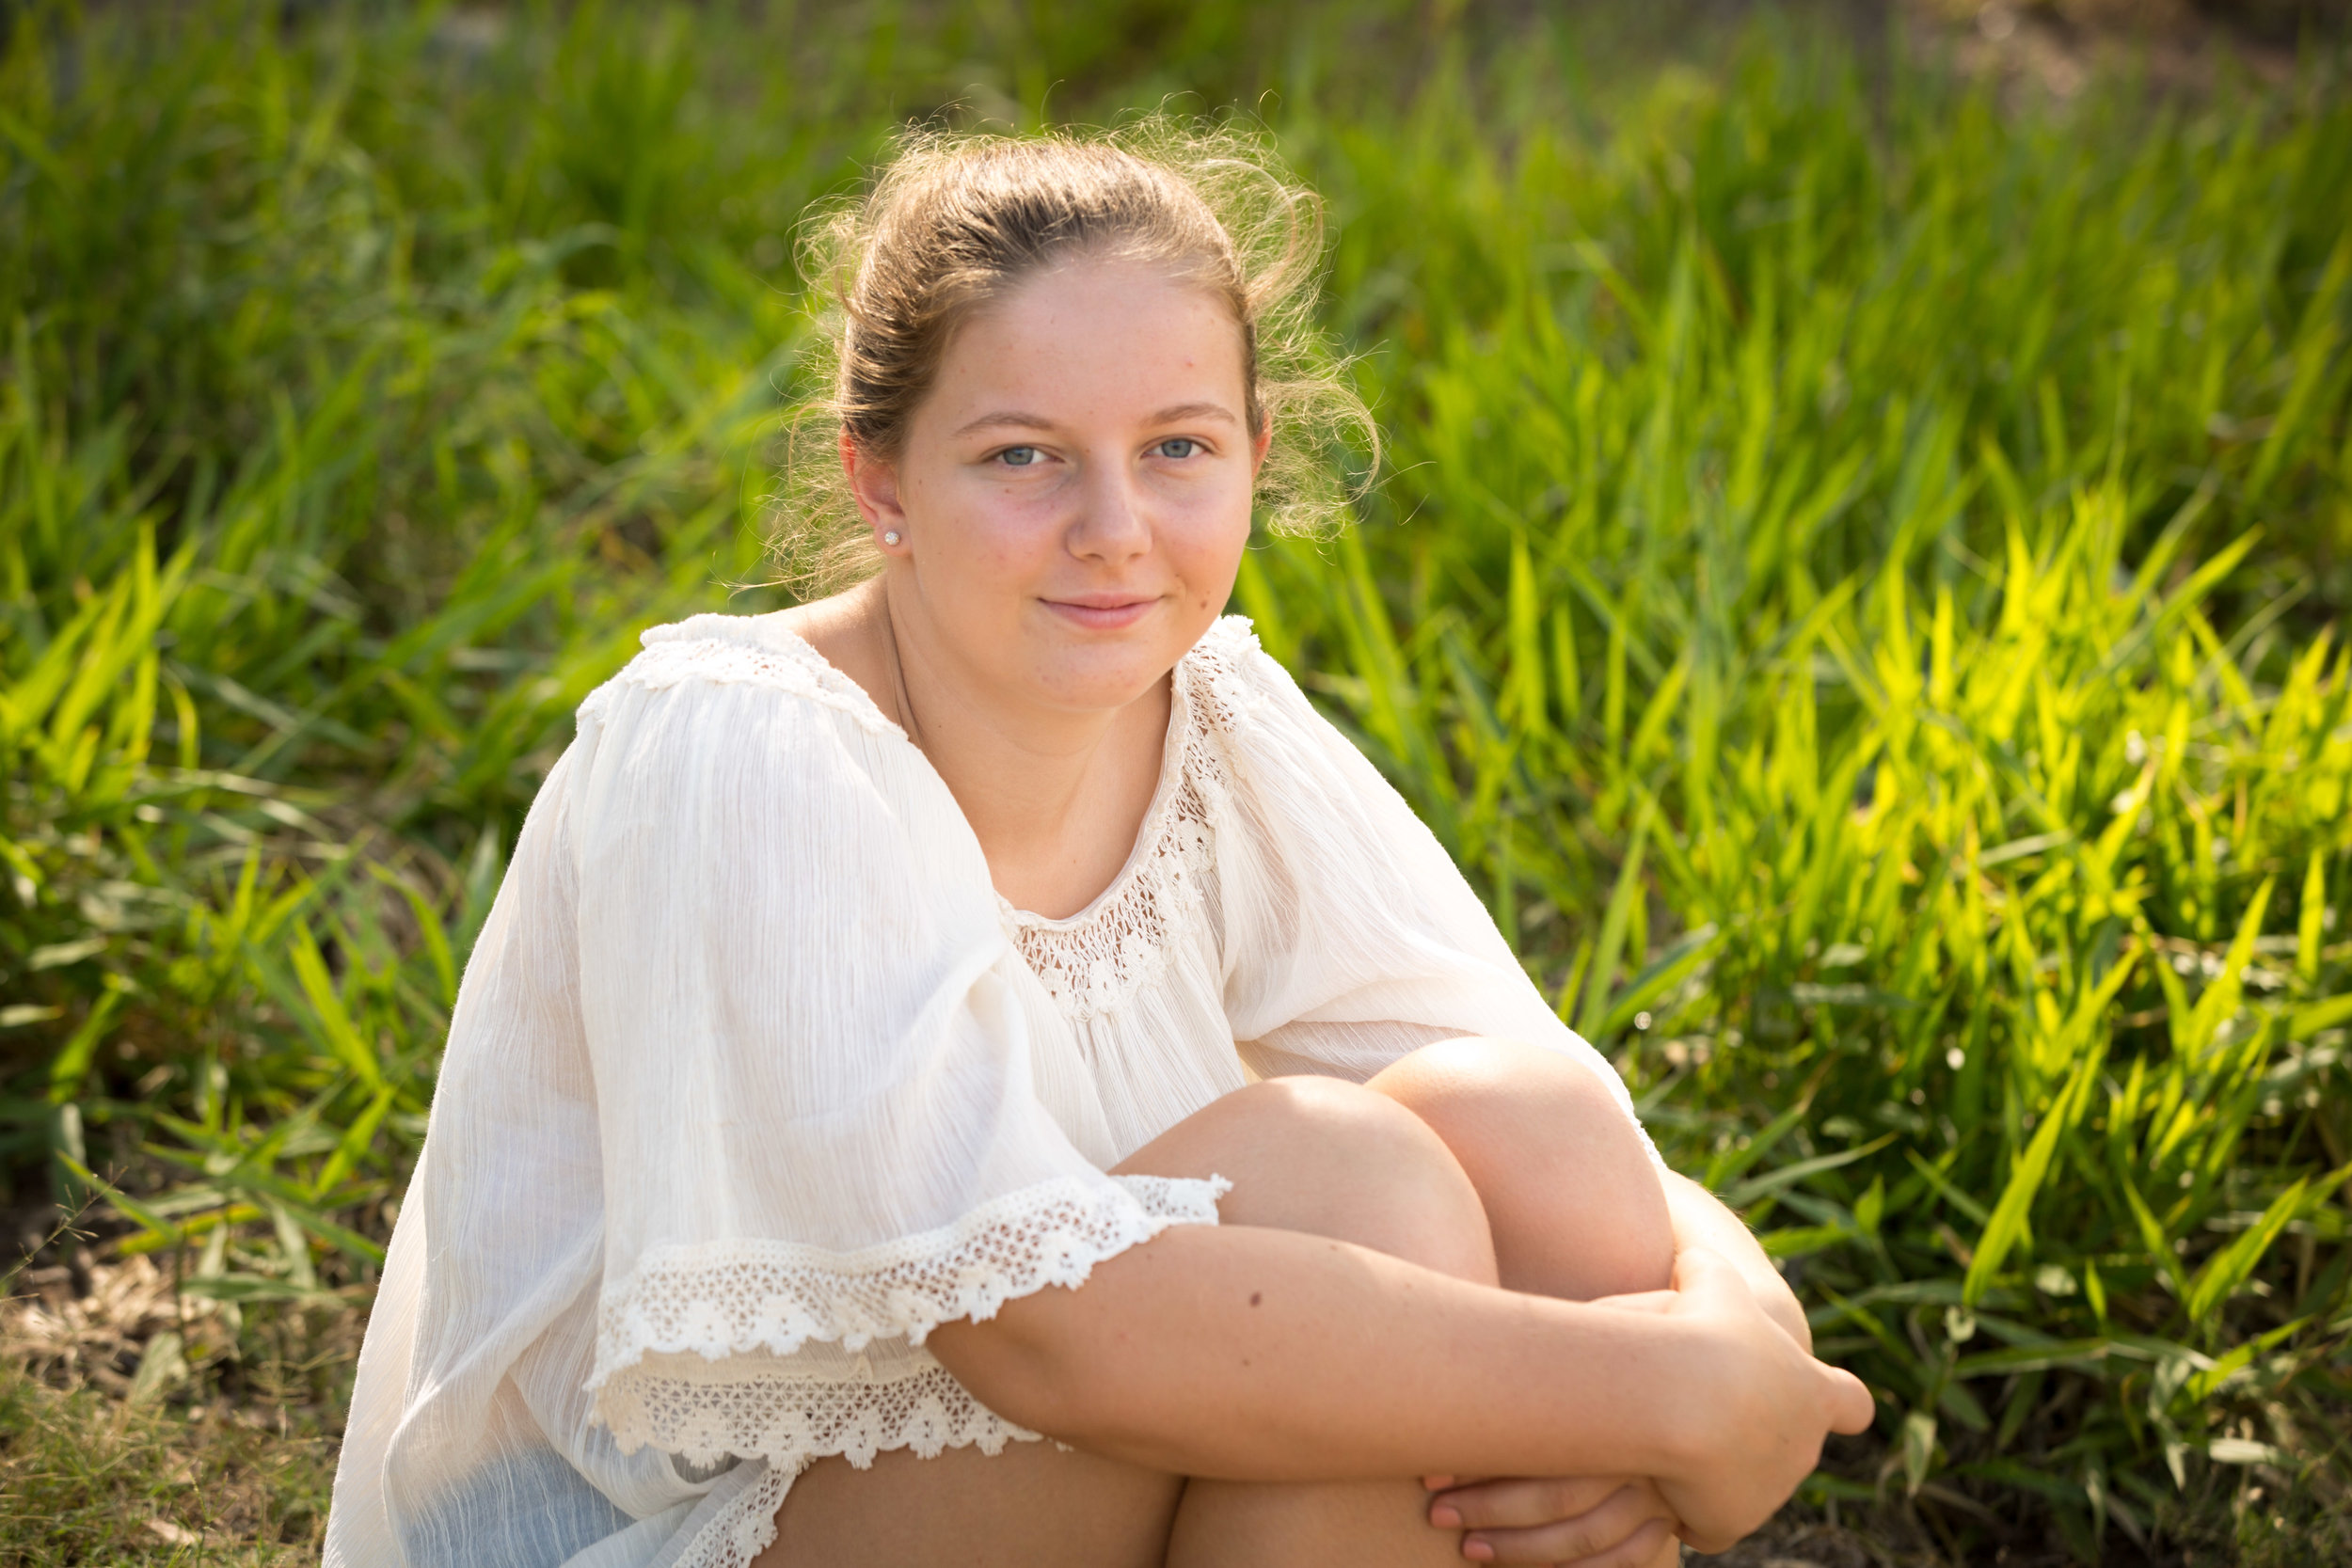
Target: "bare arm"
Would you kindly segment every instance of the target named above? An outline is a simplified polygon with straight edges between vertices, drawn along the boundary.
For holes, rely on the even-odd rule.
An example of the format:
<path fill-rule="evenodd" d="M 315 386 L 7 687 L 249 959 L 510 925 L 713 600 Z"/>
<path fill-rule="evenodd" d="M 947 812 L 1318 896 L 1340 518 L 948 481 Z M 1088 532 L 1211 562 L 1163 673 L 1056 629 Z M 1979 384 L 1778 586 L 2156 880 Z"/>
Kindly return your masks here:
<path fill-rule="evenodd" d="M 1624 1538 L 1617 1549 L 1641 1549 L 1634 1533 L 1663 1508 L 1671 1516 L 1670 1480 L 1624 1481 L 1613 1471 L 1546 1477 L 1509 1476 L 1483 1481 L 1441 1473 L 1425 1481 L 1436 1494 L 1431 1519 L 1442 1528 L 1465 1527 L 1502 1561 L 1554 1561 L 1569 1544 Z M 1809 1352 L 1812 1338 L 1802 1307 L 1743 1221 L 1699 1183 L 1673 1173 L 1661 1173 L 1668 1220 L 1677 1256 L 1698 1247 L 1726 1259 L 1725 1275 L 1736 1274 L 1757 1308 L 1794 1343 Z M 1674 1291 L 1605 1298 L 1613 1307 L 1670 1311 L 1677 1299 Z M 1704 1550 L 1717 1549 L 1722 1542 L 1705 1537 L 1690 1521 L 1668 1517 L 1668 1525 Z"/>
<path fill-rule="evenodd" d="M 1700 1183 L 1670 1171 L 1662 1176 L 1677 1253 L 1693 1245 L 1705 1246 L 1731 1262 L 1746 1280 L 1764 1312 L 1803 1349 L 1809 1352 L 1813 1343 L 1804 1311 L 1795 1295 L 1744 1222 Z"/>
<path fill-rule="evenodd" d="M 1363 1479 L 1427 1474 L 1656 1474 L 1695 1543 L 1729 1542 L 1760 1523 L 1815 1463 L 1824 1429 L 1859 1430 L 1870 1418 L 1869 1397 L 1851 1377 L 1815 1363 L 1769 1324 L 1729 1266 L 1702 1248 L 1682 1255 L 1677 1300 L 1656 1313 L 1619 1311 L 1472 1285 L 1358 1246 L 1301 1233 L 1238 1227 L 1182 1227 L 1102 1263 L 1080 1290 L 1046 1290 L 1009 1305 L 990 1323 L 942 1325 L 928 1342 L 951 1371 L 989 1406 L 1016 1421 L 1106 1454 L 1184 1474 L 1262 1481 Z"/>

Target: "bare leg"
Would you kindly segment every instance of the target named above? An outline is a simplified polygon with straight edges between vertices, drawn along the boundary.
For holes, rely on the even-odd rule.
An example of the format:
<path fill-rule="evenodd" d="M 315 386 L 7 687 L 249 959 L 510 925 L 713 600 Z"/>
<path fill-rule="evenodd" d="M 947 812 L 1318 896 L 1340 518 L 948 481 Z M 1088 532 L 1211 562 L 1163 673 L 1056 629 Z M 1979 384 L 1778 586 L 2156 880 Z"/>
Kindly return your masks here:
<path fill-rule="evenodd" d="M 930 1460 L 887 1453 L 863 1473 L 837 1459 L 819 1462 L 796 1481 L 777 1514 L 778 1537 L 755 1568 L 894 1568 L 909 1563 L 1043 1568 L 1217 1568 L 1344 1563 L 1353 1568 L 1431 1568 L 1459 1562 L 1455 1534 L 1426 1524 L 1422 1488 L 1413 1481 L 1311 1486 L 1194 1481 L 1041 1443 L 1013 1445 L 995 1459 L 963 1449 Z M 1430 1128 L 1389 1098 L 1328 1080 L 1281 1080 L 1232 1093 L 1181 1123 L 1119 1167 L 1123 1172 L 1180 1176 L 1224 1175 L 1235 1187 L 1219 1207 L 1223 1223 L 1292 1228 L 1350 1241 L 1470 1278 L 1494 1281 L 1493 1249 L 1471 1181 Z"/>
<path fill-rule="evenodd" d="M 1225 1174 L 1236 1186 L 1220 1206 L 1221 1222 L 1307 1231 L 1365 1245 L 1465 1279 L 1494 1283 L 1494 1253 L 1475 1189 L 1440 1140 L 1418 1117 L 1397 1115 L 1387 1098 L 1327 1080 L 1284 1078 L 1248 1089 L 1283 1119 L 1310 1120 L 1340 1131 L 1349 1157 L 1303 1164 L 1251 1127 L 1209 1127 L 1194 1117 L 1140 1150 L 1123 1168 L 1167 1175 Z M 1168 1546 L 1167 1568 L 1303 1568 L 1329 1563 L 1357 1568 L 1437 1568 L 1460 1562 L 1458 1531 L 1436 1529 L 1426 1519 L 1426 1494 L 1416 1478 L 1387 1481 L 1261 1484 L 1194 1478 L 1186 1487 Z"/>
<path fill-rule="evenodd" d="M 1467 1226 L 1433 1211 L 1396 1229 L 1372 1230 L 1343 1204 L 1300 1212 L 1295 1195 L 1261 1194 L 1279 1212 L 1256 1219 L 1229 1197 L 1223 1211 L 1230 1223 L 1260 1223 L 1343 1237 L 1470 1278 L 1494 1280 L 1508 1289 L 1576 1299 L 1666 1288 L 1672 1276 L 1674 1241 L 1663 1188 L 1642 1139 L 1600 1079 L 1572 1057 L 1508 1041 L 1465 1037 L 1416 1051 L 1374 1078 L 1367 1087 L 1406 1108 L 1441 1141 L 1470 1186 L 1493 1249 L 1486 1258 L 1429 1256 L 1427 1237 Z M 1186 1491 L 1170 1545 L 1168 1568 L 1337 1563 L 1373 1565 L 1432 1562 L 1431 1538 L 1444 1543 L 1443 1561 L 1459 1562 L 1456 1532 L 1426 1528 L 1427 1497 L 1417 1482 L 1309 1486 L 1196 1481 Z M 1678 1562 L 1679 1544 L 1659 1539 L 1644 1568 Z"/>
<path fill-rule="evenodd" d="M 903 1565 L 970 1565 L 978 1568 L 1159 1568 L 1184 1480 L 1041 1442 L 1017 1442 L 992 1458 L 975 1448 L 955 1449 L 927 1460 L 904 1449 L 877 1455 L 870 1469 L 859 1471 L 838 1457 L 818 1462 L 795 1481 L 777 1514 L 778 1534 L 753 1568 L 899 1568 Z"/>
<path fill-rule="evenodd" d="M 1501 1039 L 1464 1038 L 1425 1046 L 1380 1072 L 1366 1085 L 1406 1105 L 1439 1135 L 1476 1188 L 1494 1241 L 1500 1282 L 1505 1289 L 1574 1300 L 1665 1289 L 1673 1271 L 1674 1241 L 1663 1186 L 1636 1130 L 1589 1067 L 1557 1053 Z"/>
<path fill-rule="evenodd" d="M 1646 1149 L 1607 1087 L 1585 1065 L 1555 1053 L 1505 1040 L 1463 1038 L 1426 1046 L 1376 1075 L 1367 1085 L 1400 1101 L 1438 1133 L 1474 1183 L 1494 1239 L 1500 1282 L 1507 1289 L 1578 1300 L 1666 1288 L 1673 1273 L 1674 1239 L 1663 1187 Z M 1643 1568 L 1668 1568 L 1680 1561 L 1680 1544 L 1667 1536 L 1646 1554 Z M 1527 1515 L 1503 1521 L 1530 1527 L 1550 1520 L 1553 1512 L 1537 1503 Z M 1534 1489 L 1521 1489 L 1518 1501 L 1533 1503 Z"/>

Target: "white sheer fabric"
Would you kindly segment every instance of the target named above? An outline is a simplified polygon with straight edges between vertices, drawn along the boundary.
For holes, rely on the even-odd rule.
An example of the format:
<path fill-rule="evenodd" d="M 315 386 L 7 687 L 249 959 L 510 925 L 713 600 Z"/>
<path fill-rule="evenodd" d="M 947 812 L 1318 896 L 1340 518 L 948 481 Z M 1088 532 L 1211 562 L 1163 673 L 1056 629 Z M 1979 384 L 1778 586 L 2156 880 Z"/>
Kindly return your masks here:
<path fill-rule="evenodd" d="M 922 1346 L 930 1330 L 1048 1286 L 1079 1287 L 1095 1264 L 1176 1224 L 1214 1224 L 1221 1182 L 1109 1177 L 1105 1167 L 1256 1073 L 1319 1072 L 1361 1079 L 1421 1043 L 1463 1033 L 1509 1036 L 1583 1054 L 1633 1112 L 1613 1071 L 1553 1017 L 1439 846 L 1367 761 L 1312 709 L 1238 617 L 1220 622 L 1178 668 L 1160 785 L 1127 865 L 1093 906 L 1065 921 L 1017 911 L 994 894 L 982 852 L 943 781 L 860 689 L 773 618 L 705 615 L 645 633 L 644 653 L 580 707 L 579 734 L 537 798 L 461 990 L 424 1153 L 401 1212 L 366 1340 L 333 1500 L 326 1559 L 335 1568 L 672 1568 L 746 1564 L 767 1543 L 789 1481 L 810 1460 L 1033 1438 L 979 1405 Z"/>

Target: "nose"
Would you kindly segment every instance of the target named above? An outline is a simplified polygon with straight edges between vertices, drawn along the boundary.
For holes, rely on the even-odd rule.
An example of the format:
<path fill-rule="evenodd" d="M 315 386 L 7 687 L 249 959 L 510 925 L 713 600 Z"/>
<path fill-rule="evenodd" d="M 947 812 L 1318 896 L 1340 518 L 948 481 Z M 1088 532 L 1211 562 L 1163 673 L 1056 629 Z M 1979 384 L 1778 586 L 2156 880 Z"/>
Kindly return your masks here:
<path fill-rule="evenodd" d="M 1068 530 L 1067 547 L 1079 559 L 1106 563 L 1123 563 L 1151 552 L 1153 530 L 1148 512 L 1148 499 L 1131 465 L 1113 460 L 1089 463 L 1080 489 L 1078 512 Z"/>

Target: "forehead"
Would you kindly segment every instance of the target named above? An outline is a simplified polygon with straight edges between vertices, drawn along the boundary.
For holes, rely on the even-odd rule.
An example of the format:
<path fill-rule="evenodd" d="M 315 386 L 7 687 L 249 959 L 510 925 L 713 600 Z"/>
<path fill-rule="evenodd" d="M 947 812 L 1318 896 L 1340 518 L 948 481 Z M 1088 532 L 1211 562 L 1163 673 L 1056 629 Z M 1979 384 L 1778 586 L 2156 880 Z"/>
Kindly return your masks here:
<path fill-rule="evenodd" d="M 1216 292 L 1141 262 L 1087 259 L 1052 266 L 1022 281 L 973 313 L 951 339 L 942 358 L 930 401 L 945 406 L 1008 401 L 1042 413 L 1161 408 L 1176 402 L 1212 400 L 1226 404 L 1238 418 L 1244 392 L 1242 333 L 1230 303 Z"/>

